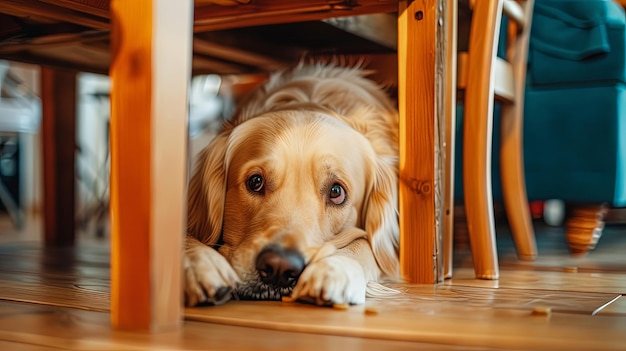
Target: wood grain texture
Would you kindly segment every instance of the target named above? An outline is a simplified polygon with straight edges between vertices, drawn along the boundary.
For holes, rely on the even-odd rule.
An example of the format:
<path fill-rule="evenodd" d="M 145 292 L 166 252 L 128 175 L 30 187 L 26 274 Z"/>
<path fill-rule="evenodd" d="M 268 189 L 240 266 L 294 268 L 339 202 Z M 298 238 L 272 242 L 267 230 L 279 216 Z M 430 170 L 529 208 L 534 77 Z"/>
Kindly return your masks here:
<path fill-rule="evenodd" d="M 318 335 L 305 332 L 295 333 L 255 328 L 251 328 L 191 321 L 186 321 L 180 330 L 155 334 L 123 332 L 111 329 L 108 323 L 108 315 L 103 313 L 6 302 L 0 302 L 0 346 L 4 350 L 100 350 L 104 351 L 117 350 L 123 351 L 150 350 L 285 350 L 315 351 L 320 349 L 333 351 L 360 350 L 413 350 L 417 349 L 438 350 L 477 350 L 478 348 L 464 346 L 361 338 L 330 335 Z"/>
<path fill-rule="evenodd" d="M 573 256 L 583 256 L 596 247 L 599 239 L 602 235 L 605 225 L 604 218 L 608 212 L 608 208 L 606 204 L 599 204 L 595 205 L 573 205 L 568 211 L 566 222 L 566 237 L 570 251 Z"/>
<path fill-rule="evenodd" d="M 108 291 L 104 292 L 96 290 L 89 286 L 72 285 L 60 286 L 45 284 L 41 282 L 30 282 L 12 281 L 0 279 L 0 283 L 5 287 L 0 295 L 2 299 L 13 301 L 71 308 L 76 309 L 102 312 L 106 312 L 110 311 L 110 295 Z M 106 289 L 108 290 L 108 283 Z"/>
<path fill-rule="evenodd" d="M 249 3 L 236 6 L 202 5 L 196 6 L 194 18 L 194 31 L 199 32 L 248 26 L 318 20 L 336 17 L 353 16 L 377 13 L 389 13 L 397 10 L 397 0 L 362 0 L 357 3 L 348 1 L 340 2 L 313 0 L 306 0 L 297 2 L 286 0 L 258 0 Z"/>
<path fill-rule="evenodd" d="M 574 272 L 565 264 L 558 268 L 544 266 L 535 262 L 524 262 L 514 267 L 507 265 L 503 268 L 503 274 L 498 281 L 482 280 L 475 278 L 472 271 L 469 267 L 457 267 L 455 277 L 443 284 L 457 286 L 483 288 L 499 288 L 520 290 L 520 294 L 525 294 L 521 290 L 530 290 L 542 295 L 542 291 L 547 291 L 565 296 L 571 293 L 603 293 L 608 297 L 626 294 L 626 277 L 623 273 L 607 272 L 585 272 L 584 267 Z M 573 303 L 571 310 L 576 310 Z M 591 312 L 588 308 L 585 312 Z M 561 303 L 569 303 L 565 301 Z"/>
<path fill-rule="evenodd" d="M 110 289 L 109 250 L 106 245 L 96 246 L 80 244 L 80 239 L 76 246 L 48 247 L 38 245 L 31 242 L 6 244 L 0 245 L 0 299 L 81 309 L 99 311 L 110 311 Z"/>
<path fill-rule="evenodd" d="M 108 18 L 109 14 L 110 0 L 40 0 L 43 2 L 50 3 L 56 5 L 61 5 L 66 8 L 74 11 L 81 12 L 92 15 L 104 18 Z"/>
<path fill-rule="evenodd" d="M 519 1 L 520 5 L 512 0 L 505 0 L 505 4 L 515 3 L 510 8 L 519 8 L 523 16 L 520 21 L 526 24 L 524 26 L 509 25 L 509 38 L 507 42 L 507 60 L 512 68 L 513 96 L 512 103 L 503 103 L 501 113 L 500 171 L 502 184 L 503 199 L 519 258 L 523 260 L 534 260 L 538 253 L 534 230 L 530 213 L 526 188 L 524 165 L 523 138 L 524 100 L 526 81 L 527 60 L 534 0 Z"/>
<path fill-rule="evenodd" d="M 44 219 L 44 236 L 46 244 L 51 246 L 70 245 L 74 243 L 75 221 L 75 155 L 76 111 L 76 72 L 71 70 L 63 70 L 44 67 L 41 72 L 42 124 L 42 143 L 44 192 L 43 197 Z"/>
<path fill-rule="evenodd" d="M 444 74 L 448 83 L 444 88 L 445 128 L 445 161 L 443 165 L 444 171 L 444 209 L 443 234 L 443 272 L 444 278 L 451 278 L 453 273 L 454 227 L 454 213 L 455 195 L 454 191 L 455 177 L 455 156 L 456 130 L 457 86 L 453 83 L 457 81 L 457 59 L 458 5 L 457 1 L 447 2 L 446 8 L 447 14 L 447 20 L 445 28 L 445 33 L 447 46 L 445 70 Z"/>
<path fill-rule="evenodd" d="M 20 17 L 31 17 L 39 19 L 43 18 L 49 21 L 65 21 L 81 25 L 89 28 L 102 29 L 108 29 L 109 25 L 108 20 L 86 13 L 75 11 L 71 9 L 42 1 L 32 0 L 1 0 L 2 13 Z"/>
<path fill-rule="evenodd" d="M 467 294 L 465 288 L 457 291 L 464 303 L 454 303 L 455 292 L 429 286 L 422 286 L 422 290 L 431 289 L 442 290 L 436 300 L 441 301 L 448 299 L 448 303 L 433 304 L 430 298 L 417 295 L 415 299 L 404 303 L 376 301 L 364 306 L 354 306 L 346 310 L 322 309 L 312 306 L 274 302 L 236 302 L 215 308 L 195 308 L 186 310 L 186 315 L 190 320 L 280 331 L 313 333 L 323 335 L 336 335 L 451 345 L 506 349 L 529 349 L 560 350 L 621 349 L 626 317 L 597 318 L 587 314 L 587 309 L 610 300 L 613 296 L 599 296 L 570 301 L 580 303 L 585 309 L 585 314 L 565 311 L 559 308 L 558 301 L 564 301 L 558 294 L 545 295 L 537 300 L 538 295 L 521 297 L 512 290 L 510 296 L 490 295 L 486 289 L 477 289 L 478 295 Z M 548 316 L 532 316 L 533 306 L 557 306 Z M 507 308 L 507 302 L 524 298 L 529 304 L 521 309 Z M 480 307 L 483 300 L 501 307 L 493 308 Z M 366 309 L 376 313 L 365 313 Z"/>
<path fill-rule="evenodd" d="M 533 1 L 521 1 L 523 6 L 512 0 L 495 0 L 475 4 L 470 33 L 469 53 L 459 53 L 458 87 L 465 90 L 464 165 L 464 184 L 469 232 L 473 249 L 477 276 L 489 279 L 497 278 L 498 263 L 494 240 L 493 205 L 491 182 L 491 146 L 493 99 L 502 100 L 500 150 L 502 189 L 505 206 L 520 259 L 533 260 L 537 254 L 534 232 L 531 221 L 524 177 L 522 137 L 524 92 L 527 57 Z M 496 57 L 501 11 L 510 14 L 515 18 L 508 22 L 506 46 L 506 61 Z"/>
<path fill-rule="evenodd" d="M 516 254 L 512 243 L 499 239 L 499 250 L 504 256 L 500 280 L 476 280 L 471 264 L 456 261 L 454 277 L 443 284 L 397 285 L 402 294 L 384 299 L 369 299 L 364 306 L 355 306 L 343 310 L 292 303 L 232 301 L 223 306 L 194 308 L 185 310 L 186 320 L 181 329 L 159 333 L 133 333 L 111 329 L 108 314 L 99 311 L 107 311 L 109 295 L 108 243 L 81 240 L 75 248 L 48 248 L 30 243 L 0 245 L 0 346 L 15 347 L 8 350 L 52 347 L 71 350 L 226 349 L 273 349 L 286 350 L 341 349 L 474 349 L 607 350 L 623 348 L 623 331 L 626 326 L 626 317 L 622 297 L 626 292 L 626 263 L 622 254 L 626 245 L 622 228 L 609 228 L 597 250 L 580 260 L 569 257 L 562 231 L 553 233 L 551 228 L 540 231 L 540 246 L 545 253 L 537 261 L 527 262 L 507 258 Z M 550 309 L 550 313 L 542 316 L 531 314 L 535 308 Z M 579 269 L 570 269 L 576 261 Z M 586 271 L 592 263 L 598 266 Z M 621 265 L 621 270 L 615 270 L 615 265 Z"/>
<path fill-rule="evenodd" d="M 108 72 L 110 59 L 108 35 L 111 27 L 110 0 L 20 0 L 0 0 L 0 16 L 8 23 L 3 30 L 7 31 L 6 42 L 0 49 L 0 57 L 9 60 L 54 66 L 104 74 Z M 238 6 L 223 6 L 224 1 L 195 1 L 196 19 L 194 30 L 200 40 L 220 29 L 230 29 L 256 25 L 265 25 L 308 21 L 312 22 L 332 18 L 385 13 L 392 18 L 397 6 L 397 0 L 329 1 L 321 0 L 288 1 L 284 0 L 238 1 L 227 1 L 242 3 Z M 266 40 L 255 40 L 252 46 L 242 40 L 242 35 L 223 39 L 227 34 L 223 31 L 213 36 L 220 37 L 220 41 L 201 42 L 196 45 L 198 52 L 193 61 L 194 74 L 238 74 L 273 70 L 278 68 L 276 57 L 288 58 L 292 64 L 303 57 L 308 51 L 316 51 L 315 44 L 297 43 L 277 43 L 270 38 Z M 340 47 L 336 45 L 335 50 L 365 53 L 370 49 Z M 365 29 L 370 26 L 359 28 L 363 43 L 369 40 Z M 105 35 L 102 41 L 92 42 L 93 33 Z M 52 43 L 53 38 L 62 41 L 69 38 L 72 42 Z M 81 33 L 84 38 L 76 42 Z M 26 35 L 14 35 L 23 31 Z M 330 46 L 335 38 L 329 38 Z M 262 51 L 270 54 L 263 56 Z"/>
<path fill-rule="evenodd" d="M 191 61 L 191 28 L 192 4 L 190 0 L 174 3 L 162 0 L 131 2 L 120 0 L 111 3 L 113 29 L 112 34 L 113 61 L 111 71 L 112 86 L 111 141 L 111 192 L 112 246 L 111 272 L 112 288 L 112 322 L 117 328 L 152 330 L 175 328 L 180 324 L 182 301 L 182 246 L 185 218 L 186 174 L 187 94 Z"/>
<path fill-rule="evenodd" d="M 318 20 L 337 17 L 353 16 L 377 13 L 390 13 L 397 10 L 397 0 L 362 0 L 358 2 L 342 1 L 306 0 L 295 2 L 287 0 L 259 0 L 255 1 L 242 1 L 236 6 L 224 6 L 217 1 L 195 1 L 195 32 L 203 32 L 236 27 Z M 110 28 L 110 0 L 1 0 L 2 8 L 1 12 L 17 16 L 43 18 L 49 21 L 64 21 L 82 25 L 89 28 L 106 29 Z"/>
<path fill-rule="evenodd" d="M 443 206 L 441 194 L 440 160 L 443 155 L 437 145 L 439 138 L 439 112 L 436 108 L 435 95 L 436 79 L 441 79 L 439 65 L 444 64 L 436 59 L 438 6 L 441 1 L 400 1 L 398 25 L 398 59 L 399 85 L 398 89 L 400 125 L 399 186 L 400 250 L 401 270 L 404 277 L 410 282 L 434 284 L 442 279 L 442 264 L 440 255 L 442 218 L 441 214 Z"/>
<path fill-rule="evenodd" d="M 473 7 L 472 24 L 470 31 L 469 48 L 467 63 L 468 71 L 464 102 L 463 187 L 468 229 L 476 276 L 482 279 L 498 279 L 499 275 L 498 261 L 496 249 L 491 176 L 491 151 L 493 120 L 494 86 L 495 77 L 493 60 L 496 56 L 497 44 L 496 35 L 499 31 L 502 11 L 502 0 L 477 1 Z"/>
<path fill-rule="evenodd" d="M 152 1 L 136 2 L 111 1 L 112 31 L 111 96 L 111 133 L 110 137 L 111 155 L 110 196 L 111 218 L 111 247 L 112 323 L 119 328 L 138 329 L 150 329 L 152 292 L 151 285 L 151 229 L 150 224 L 151 184 L 152 110 L 152 49 L 152 32 L 153 28 Z"/>

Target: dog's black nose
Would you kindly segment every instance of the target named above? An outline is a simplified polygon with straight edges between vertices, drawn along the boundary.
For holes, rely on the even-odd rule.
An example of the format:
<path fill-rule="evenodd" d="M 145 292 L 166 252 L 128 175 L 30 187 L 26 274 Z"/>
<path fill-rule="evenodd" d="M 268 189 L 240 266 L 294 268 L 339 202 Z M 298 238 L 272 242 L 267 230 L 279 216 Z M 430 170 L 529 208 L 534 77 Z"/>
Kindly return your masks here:
<path fill-rule="evenodd" d="M 263 282 L 281 287 L 290 287 L 294 286 L 298 278 L 304 269 L 305 265 L 304 259 L 300 253 L 292 249 L 286 249 L 277 245 L 271 245 L 264 248 L 257 257 L 256 268 Z"/>

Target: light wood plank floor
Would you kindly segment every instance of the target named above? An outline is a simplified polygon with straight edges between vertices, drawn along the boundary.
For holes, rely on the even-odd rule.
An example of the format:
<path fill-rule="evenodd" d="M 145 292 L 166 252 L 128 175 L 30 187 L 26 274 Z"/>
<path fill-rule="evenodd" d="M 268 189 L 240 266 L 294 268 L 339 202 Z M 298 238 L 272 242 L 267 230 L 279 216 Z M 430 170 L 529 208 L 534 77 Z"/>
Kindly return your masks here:
<path fill-rule="evenodd" d="M 488 349 L 602 350 L 626 349 L 626 227 L 609 227 L 593 252 L 582 258 L 569 258 L 561 229 L 541 226 L 538 235 L 540 257 L 532 263 L 517 262 L 507 229 L 500 227 L 498 240 L 502 271 L 499 281 L 475 280 L 471 266 L 471 257 L 462 242 L 457 243 L 454 278 L 438 286 L 420 285 L 398 285 L 403 294 L 387 299 L 369 300 L 365 306 L 354 306 L 344 310 L 291 303 L 235 301 L 222 306 L 186 309 L 184 327 L 176 332 L 151 334 L 116 331 L 109 327 L 109 245 L 83 233 L 76 248 L 43 249 L 30 228 L 19 234 L 0 221 L 0 350 L 190 350 L 194 349 L 263 350 L 386 350 L 399 349 L 457 350 Z"/>

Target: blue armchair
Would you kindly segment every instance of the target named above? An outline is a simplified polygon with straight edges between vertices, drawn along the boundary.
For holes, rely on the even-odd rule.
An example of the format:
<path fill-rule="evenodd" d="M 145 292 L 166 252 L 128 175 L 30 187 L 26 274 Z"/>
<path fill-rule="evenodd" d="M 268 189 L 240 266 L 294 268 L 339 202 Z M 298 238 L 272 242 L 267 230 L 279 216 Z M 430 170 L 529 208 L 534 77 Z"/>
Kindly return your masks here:
<path fill-rule="evenodd" d="M 606 207 L 626 207 L 626 20 L 623 8 L 611 0 L 536 0 L 529 50 L 524 120 L 524 154 L 527 191 L 530 200 L 563 199 L 571 209 L 566 224 L 566 232 L 571 252 L 579 255 L 594 246 L 601 233 Z"/>

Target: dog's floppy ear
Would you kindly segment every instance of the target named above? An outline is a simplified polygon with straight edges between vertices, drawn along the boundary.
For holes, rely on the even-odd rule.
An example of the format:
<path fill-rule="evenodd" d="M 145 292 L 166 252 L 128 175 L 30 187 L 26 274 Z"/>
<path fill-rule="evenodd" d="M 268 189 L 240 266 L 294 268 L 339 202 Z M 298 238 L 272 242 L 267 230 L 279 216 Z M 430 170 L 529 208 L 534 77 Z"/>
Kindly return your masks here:
<path fill-rule="evenodd" d="M 187 233 L 195 237 L 204 244 L 212 246 L 217 243 L 221 235 L 226 186 L 226 162 L 225 157 L 229 133 L 221 133 L 200 153 L 197 164 L 188 189 L 188 212 Z"/>
<path fill-rule="evenodd" d="M 367 197 L 363 214 L 365 229 L 376 260 L 384 275 L 390 278 L 400 278 L 400 270 L 398 256 L 399 245 L 398 202 L 398 174 L 395 157 L 377 157 L 375 168 L 375 174 L 373 174 L 373 183 Z"/>

